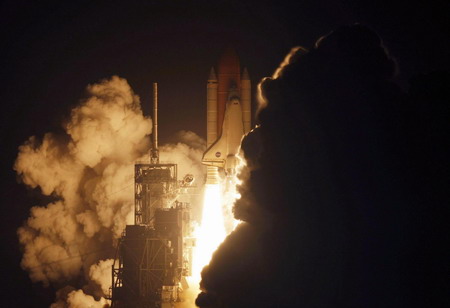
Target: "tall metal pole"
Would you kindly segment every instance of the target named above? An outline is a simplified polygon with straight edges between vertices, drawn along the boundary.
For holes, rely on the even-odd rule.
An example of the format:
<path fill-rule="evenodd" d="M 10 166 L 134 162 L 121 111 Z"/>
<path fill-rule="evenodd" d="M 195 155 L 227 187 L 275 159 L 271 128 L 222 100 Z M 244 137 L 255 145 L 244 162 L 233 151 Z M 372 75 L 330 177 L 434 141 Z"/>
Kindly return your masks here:
<path fill-rule="evenodd" d="M 157 83 L 153 83 L 153 128 L 152 132 L 153 140 L 151 155 L 151 163 L 154 164 L 159 164 L 159 160 L 158 139 L 158 96 Z"/>

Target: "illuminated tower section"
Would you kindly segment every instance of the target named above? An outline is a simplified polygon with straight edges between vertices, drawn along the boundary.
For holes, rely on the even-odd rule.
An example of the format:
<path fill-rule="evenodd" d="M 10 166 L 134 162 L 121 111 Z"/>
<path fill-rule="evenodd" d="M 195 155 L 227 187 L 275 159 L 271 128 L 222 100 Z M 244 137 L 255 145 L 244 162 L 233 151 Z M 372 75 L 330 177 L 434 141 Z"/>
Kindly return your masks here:
<path fill-rule="evenodd" d="M 188 189 L 193 180 L 192 174 L 186 175 L 182 181 L 178 181 L 177 174 L 177 164 L 167 163 L 161 163 L 159 159 L 158 140 L 158 116 L 157 84 L 153 83 L 153 128 L 152 133 L 153 141 L 148 161 L 135 163 L 135 222 L 131 225 L 127 225 L 122 236 L 119 240 L 116 254 L 112 268 L 112 282 L 111 291 L 107 298 L 111 300 L 111 308 L 133 307 L 138 308 L 154 308 L 175 307 L 176 303 L 182 300 L 182 290 L 188 287 L 186 277 L 192 275 L 192 253 L 195 242 L 191 235 L 190 216 L 189 204 L 176 201 L 181 192 Z"/>

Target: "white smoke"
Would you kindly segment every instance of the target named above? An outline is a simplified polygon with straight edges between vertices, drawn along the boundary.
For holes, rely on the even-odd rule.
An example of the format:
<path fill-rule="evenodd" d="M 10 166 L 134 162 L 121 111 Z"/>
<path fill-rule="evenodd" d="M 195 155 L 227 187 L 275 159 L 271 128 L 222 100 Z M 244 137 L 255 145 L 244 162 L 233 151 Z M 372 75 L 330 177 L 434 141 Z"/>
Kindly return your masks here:
<path fill-rule="evenodd" d="M 188 145 L 182 142 L 175 144 L 170 144 L 164 145 L 160 147 L 160 157 L 161 161 L 174 162 L 178 164 L 178 175 L 182 177 L 187 174 L 193 174 L 196 182 L 203 183 L 204 181 L 204 167 L 201 163 L 201 158 L 204 150 L 192 148 Z"/>
<path fill-rule="evenodd" d="M 178 164 L 178 176 L 180 180 L 187 174 L 192 174 L 194 177 L 194 181 L 191 189 L 186 190 L 184 194 L 177 195 L 178 201 L 201 205 L 202 201 L 202 195 L 199 188 L 203 188 L 203 184 L 205 181 L 205 167 L 201 163 L 202 155 L 206 148 L 206 141 L 193 132 L 189 131 L 181 131 L 176 134 L 176 139 L 180 141 L 175 144 L 167 144 L 160 147 L 160 158 L 162 162 L 174 162 Z M 192 207 L 191 212 L 193 219 L 200 221 L 201 217 L 201 206 L 196 207 Z"/>
<path fill-rule="evenodd" d="M 87 87 L 89 97 L 72 110 L 69 121 L 64 127 L 67 135 L 63 136 L 47 133 L 41 143 L 33 136 L 21 147 L 14 168 L 27 186 L 39 187 L 44 195 L 52 195 L 59 200 L 49 204 L 45 207 L 33 207 L 25 225 L 18 230 L 19 239 L 24 248 L 22 267 L 30 272 L 31 279 L 47 284 L 51 281 L 66 281 L 79 276 L 81 269 L 88 269 L 91 264 L 82 256 L 91 254 L 104 255 L 103 250 L 109 253 L 113 246 L 113 239 L 118 237 L 131 216 L 133 207 L 133 161 L 148 150 L 148 135 L 151 131 L 151 120 L 143 116 L 138 98 L 132 91 L 126 80 L 115 77 Z"/>
<path fill-rule="evenodd" d="M 109 307 L 108 301 L 102 297 L 98 301 L 92 296 L 84 293 L 83 290 L 74 290 L 69 293 L 64 295 L 64 299 L 60 299 L 56 302 L 51 305 L 50 308 L 87 308 L 85 307 L 94 308 L 100 308 Z"/>
<path fill-rule="evenodd" d="M 206 141 L 193 132 L 189 131 L 181 130 L 183 131 L 179 131 L 176 135 L 176 139 L 181 143 L 187 144 L 192 148 L 196 150 L 200 150 L 202 155 L 205 150 L 206 150 Z"/>
<path fill-rule="evenodd" d="M 133 224 L 134 196 L 134 162 L 148 156 L 152 120 L 143 116 L 139 98 L 133 91 L 125 79 L 114 76 L 112 78 L 87 87 L 88 97 L 72 110 L 70 117 L 64 125 L 65 134 L 45 134 L 42 140 L 32 137 L 20 147 L 14 168 L 24 183 L 33 188 L 39 188 L 43 195 L 50 196 L 54 201 L 44 206 L 31 207 L 29 218 L 18 231 L 18 236 L 24 252 L 21 264 L 29 273 L 31 281 L 66 286 L 57 293 L 57 300 L 51 307 L 102 307 L 107 302 L 101 297 L 106 295 L 111 284 L 111 266 L 117 240 L 127 224 Z M 161 158 L 179 164 L 179 175 L 194 173 L 199 177 L 203 176 L 200 160 L 202 151 L 198 147 L 202 142 L 201 138 L 190 132 L 182 132 L 179 137 L 186 142 L 193 142 L 195 149 L 183 143 L 161 147 Z M 77 291 L 70 284 L 84 288 Z M 85 285 L 79 285 L 81 277 Z"/>
<path fill-rule="evenodd" d="M 108 294 L 110 288 L 112 284 L 112 280 L 111 269 L 114 262 L 112 258 L 107 260 L 102 260 L 95 264 L 90 267 L 89 276 L 92 282 L 94 282 L 101 287 L 103 294 Z"/>

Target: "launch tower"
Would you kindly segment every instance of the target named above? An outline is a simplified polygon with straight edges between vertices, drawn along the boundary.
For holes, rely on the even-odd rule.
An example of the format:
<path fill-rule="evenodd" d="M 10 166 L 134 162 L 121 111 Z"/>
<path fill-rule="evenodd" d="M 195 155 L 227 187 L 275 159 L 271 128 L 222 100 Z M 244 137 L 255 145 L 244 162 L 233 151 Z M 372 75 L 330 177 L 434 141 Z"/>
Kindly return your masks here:
<path fill-rule="evenodd" d="M 191 234 L 189 204 L 175 201 L 180 188 L 190 184 L 193 178 L 189 174 L 181 184 L 177 179 L 177 164 L 160 163 L 159 157 L 157 127 L 158 123 L 157 114 L 157 83 L 153 84 L 153 142 L 150 154 L 150 163 L 141 162 L 135 163 L 135 220 L 134 225 L 127 225 L 122 237 L 119 242 L 115 260 L 112 270 L 112 286 L 110 298 L 112 302 L 112 307 L 137 307 L 142 308 L 171 307 L 174 302 L 181 300 L 180 295 L 183 288 L 188 288 L 184 277 L 191 275 L 191 271 L 193 240 Z"/>

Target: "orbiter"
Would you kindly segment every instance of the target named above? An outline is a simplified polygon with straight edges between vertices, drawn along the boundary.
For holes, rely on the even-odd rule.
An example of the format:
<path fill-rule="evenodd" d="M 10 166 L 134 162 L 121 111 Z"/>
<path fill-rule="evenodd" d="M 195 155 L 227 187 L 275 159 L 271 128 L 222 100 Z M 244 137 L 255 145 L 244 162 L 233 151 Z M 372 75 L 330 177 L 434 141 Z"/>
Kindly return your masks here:
<path fill-rule="evenodd" d="M 229 48 L 222 55 L 217 66 L 217 78 L 213 67 L 210 74 L 207 84 L 207 149 L 203 156 L 202 163 L 207 165 L 207 184 L 216 184 L 218 181 L 218 169 L 223 169 L 228 176 L 233 175 L 238 162 L 236 156 L 238 153 L 243 135 L 249 132 L 251 127 L 251 84 L 247 70 L 246 71 L 245 67 L 241 75 L 239 59 L 236 53 L 233 49 Z"/>

